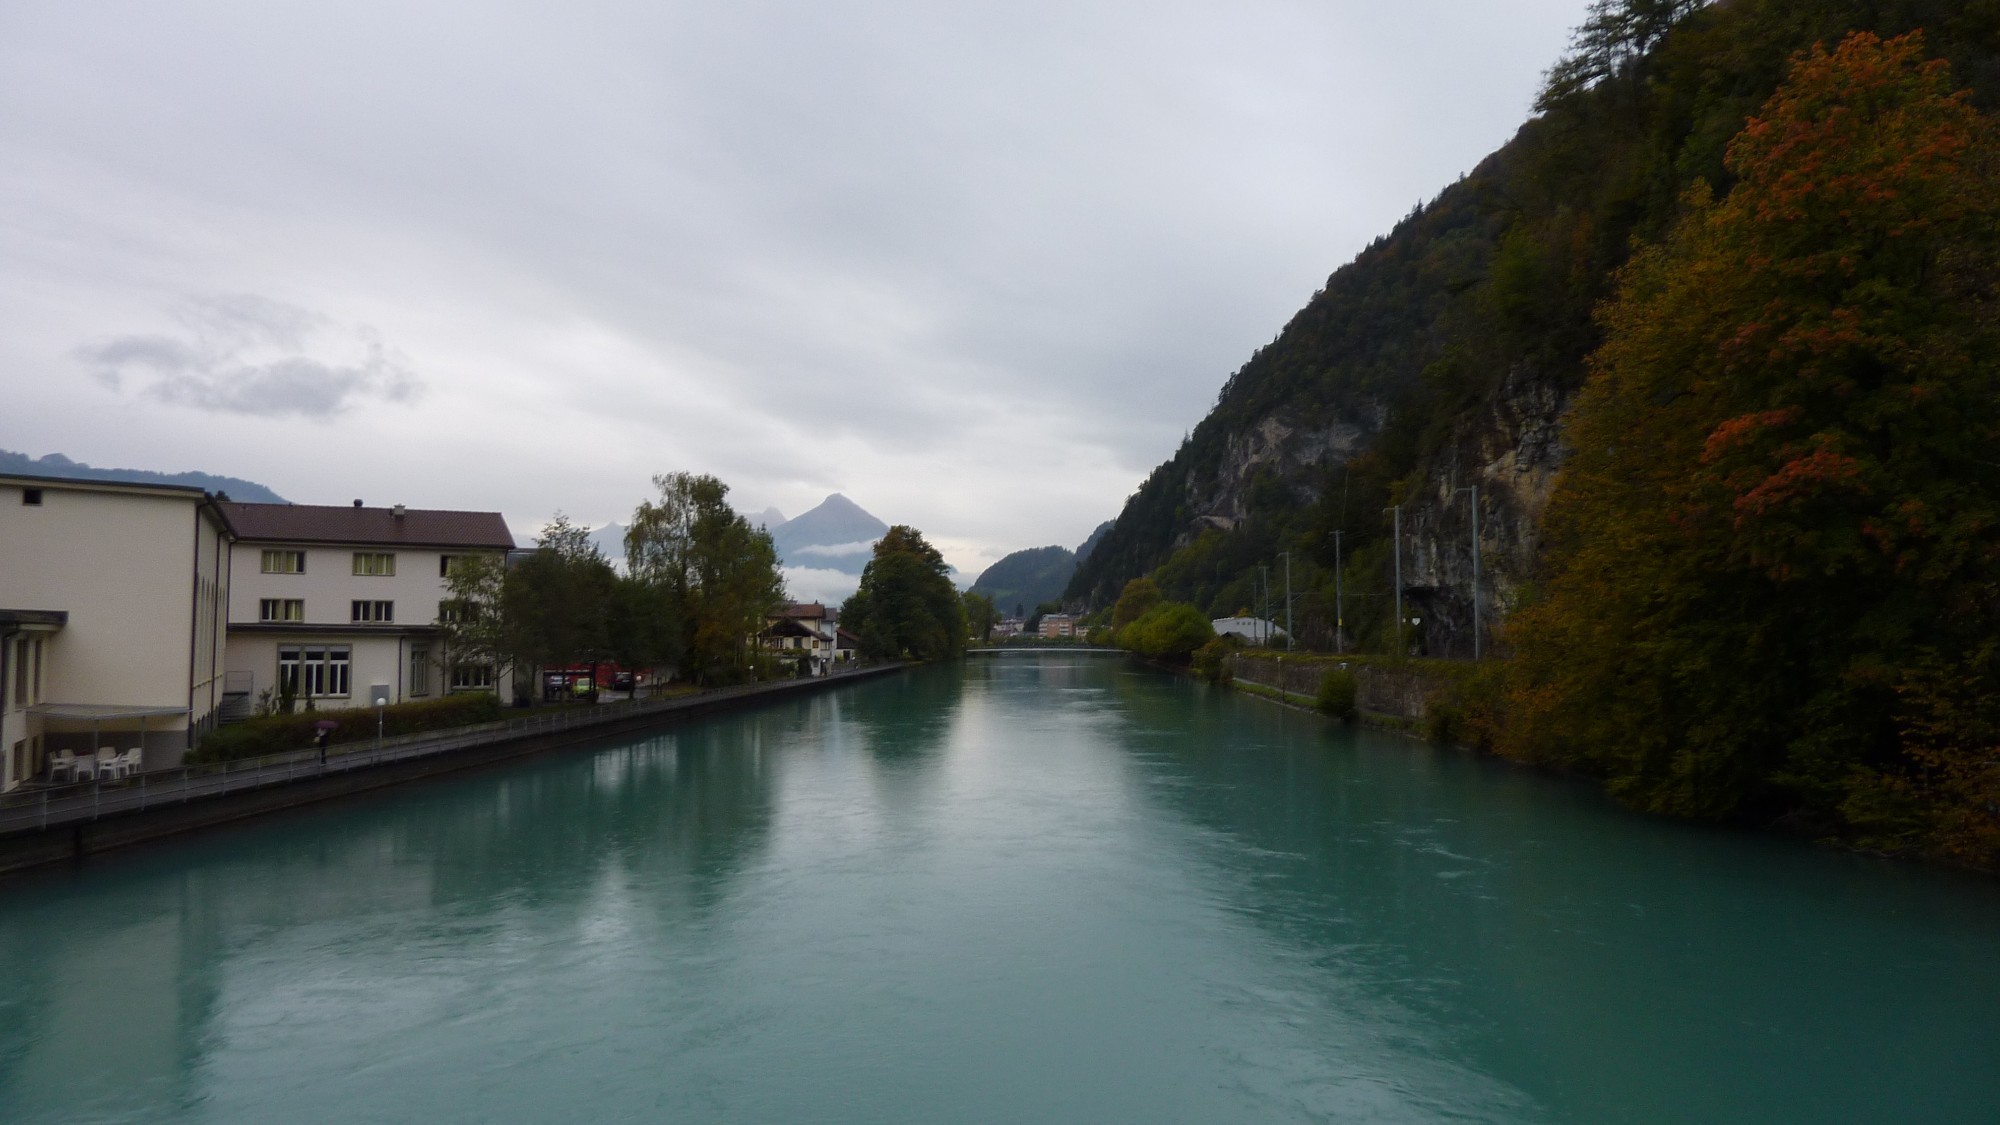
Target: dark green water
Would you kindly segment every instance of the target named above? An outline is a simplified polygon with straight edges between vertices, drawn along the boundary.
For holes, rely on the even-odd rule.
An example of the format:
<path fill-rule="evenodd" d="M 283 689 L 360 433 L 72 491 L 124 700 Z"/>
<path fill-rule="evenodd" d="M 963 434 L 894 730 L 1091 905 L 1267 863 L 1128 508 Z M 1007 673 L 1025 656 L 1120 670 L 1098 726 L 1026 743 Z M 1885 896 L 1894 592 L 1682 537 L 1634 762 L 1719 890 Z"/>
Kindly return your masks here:
<path fill-rule="evenodd" d="M 1580 788 L 1143 672 L 1114 657 L 1009 656 L 883 681 L 639 741 L 248 826 L 0 886 L 0 1121 L 1232 1122 L 1236 1121 L 1985 1122 L 2000 1120 L 2000 885 L 1625 815 Z"/>

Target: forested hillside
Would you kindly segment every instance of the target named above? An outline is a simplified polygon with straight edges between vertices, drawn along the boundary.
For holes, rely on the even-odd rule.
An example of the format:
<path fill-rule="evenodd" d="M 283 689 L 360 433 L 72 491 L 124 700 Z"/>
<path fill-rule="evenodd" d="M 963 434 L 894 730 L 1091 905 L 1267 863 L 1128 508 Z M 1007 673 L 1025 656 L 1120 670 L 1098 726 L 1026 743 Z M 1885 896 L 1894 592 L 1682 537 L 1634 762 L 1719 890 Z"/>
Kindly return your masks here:
<path fill-rule="evenodd" d="M 1164 598 L 1221 613 L 1250 602 L 1255 568 L 1291 558 L 1301 640 L 1331 648 L 1333 563 L 1339 551 L 1348 643 L 1387 655 L 1468 656 L 1476 635 L 1505 657 L 1456 682 L 1458 734 L 1511 756 L 1592 774 L 1634 806 L 1691 817 L 1772 824 L 1866 849 L 2000 868 L 2000 394 L 2000 3 L 1601 0 L 1517 138 L 1351 263 L 1225 385 L 1216 408 L 1132 499 L 1069 592 L 1104 605 L 1132 578 L 1150 572 Z M 1399 561 L 1405 620 L 1388 611 Z"/>
<path fill-rule="evenodd" d="M 1659 241 L 1679 214 L 1684 191 L 1699 179 L 1725 194 L 1735 180 L 1724 159 L 1730 141 L 1777 87 L 1793 55 L 1861 28 L 1891 36 L 1922 27 L 1928 53 L 1949 62 L 1951 78 L 1983 109 L 2000 102 L 2000 4 L 1985 2 L 1814 0 L 1612 0 L 1595 6 L 1571 53 L 1554 68 L 1542 104 L 1513 140 L 1334 274 L 1282 331 L 1224 383 L 1214 409 L 1128 501 L 1111 531 L 1080 565 L 1067 596 L 1104 607 L 1130 578 L 1153 572 L 1167 595 L 1220 614 L 1251 603 L 1256 567 L 1292 550 L 1300 637 L 1331 647 L 1336 534 L 1345 568 L 1349 639 L 1376 646 L 1389 625 L 1389 506 L 1403 506 L 1405 598 L 1415 648 L 1436 655 L 1470 654 L 1472 618 L 1471 486 L 1478 486 L 1483 626 L 1488 637 L 1518 602 L 1539 558 L 1542 515 L 1564 453 L 1560 426 L 1602 335 L 1592 315 L 1635 245 Z"/>
<path fill-rule="evenodd" d="M 971 593 L 990 598 L 999 614 L 1025 617 L 1033 613 L 1039 604 L 1060 598 L 1076 567 L 1076 555 L 1067 549 L 1059 546 L 1045 546 L 1011 553 L 983 571 L 970 589 Z"/>

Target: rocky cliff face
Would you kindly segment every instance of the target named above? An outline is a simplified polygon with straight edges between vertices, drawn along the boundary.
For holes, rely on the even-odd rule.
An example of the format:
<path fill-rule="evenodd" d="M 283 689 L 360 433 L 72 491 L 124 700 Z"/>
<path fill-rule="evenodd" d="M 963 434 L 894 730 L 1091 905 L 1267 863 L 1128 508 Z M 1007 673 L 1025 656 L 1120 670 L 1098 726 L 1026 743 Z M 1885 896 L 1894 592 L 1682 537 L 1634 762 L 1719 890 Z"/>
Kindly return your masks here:
<path fill-rule="evenodd" d="M 1490 648 L 1494 628 L 1513 607 L 1532 575 L 1539 548 L 1539 527 L 1563 453 L 1560 422 L 1572 396 L 1565 388 L 1524 364 L 1510 369 L 1489 401 L 1455 419 L 1444 448 L 1424 459 L 1404 496 L 1402 569 L 1405 615 L 1419 620 L 1410 633 L 1415 650 L 1438 657 L 1472 655 L 1474 546 L 1471 487 L 1478 490 L 1479 616 Z M 1188 520 L 1174 541 L 1183 547 L 1204 529 L 1234 530 L 1250 515 L 1254 485 L 1263 476 L 1276 475 L 1300 508 L 1317 502 L 1324 470 L 1370 450 L 1388 422 L 1388 407 L 1378 400 L 1339 404 L 1341 414 L 1363 420 L 1306 426 L 1277 410 L 1228 438 L 1213 474 L 1185 473 L 1182 479 Z"/>
<path fill-rule="evenodd" d="M 1405 613 L 1420 620 L 1413 630 L 1413 645 L 1422 653 L 1440 656 L 1473 655 L 1474 589 L 1473 491 L 1477 494 L 1478 611 L 1484 645 L 1491 646 L 1494 628 L 1516 605 L 1538 558 L 1541 522 L 1563 454 L 1560 419 L 1572 396 L 1520 367 L 1508 373 L 1495 397 L 1479 413 L 1462 419 L 1446 454 L 1430 458 L 1403 508 Z"/>

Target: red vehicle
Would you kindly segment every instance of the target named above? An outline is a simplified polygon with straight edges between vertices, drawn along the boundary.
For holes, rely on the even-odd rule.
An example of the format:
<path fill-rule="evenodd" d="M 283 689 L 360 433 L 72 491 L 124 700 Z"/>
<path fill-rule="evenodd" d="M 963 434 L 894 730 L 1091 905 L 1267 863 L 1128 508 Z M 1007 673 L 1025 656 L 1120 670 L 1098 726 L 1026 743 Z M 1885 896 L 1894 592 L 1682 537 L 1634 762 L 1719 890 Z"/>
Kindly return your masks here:
<path fill-rule="evenodd" d="M 543 669 L 543 700 L 548 701 L 595 697 L 602 691 L 633 692 L 647 682 L 645 672 L 624 669 L 614 662 L 547 667 Z"/>

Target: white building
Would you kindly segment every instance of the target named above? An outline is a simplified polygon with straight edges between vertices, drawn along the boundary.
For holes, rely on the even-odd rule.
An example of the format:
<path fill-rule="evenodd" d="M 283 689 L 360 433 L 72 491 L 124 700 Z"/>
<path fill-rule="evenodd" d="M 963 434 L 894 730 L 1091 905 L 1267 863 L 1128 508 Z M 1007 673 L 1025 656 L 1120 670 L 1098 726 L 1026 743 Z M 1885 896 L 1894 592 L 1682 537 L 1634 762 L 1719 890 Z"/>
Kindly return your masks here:
<path fill-rule="evenodd" d="M 1284 639 L 1287 634 L 1284 629 L 1265 619 L 1240 616 L 1214 619 L 1210 622 L 1216 635 L 1235 634 L 1249 644 L 1267 646 Z"/>
<path fill-rule="evenodd" d="M 761 643 L 769 650 L 803 654 L 810 662 L 813 675 L 825 674 L 833 665 L 854 659 L 856 646 L 852 634 L 839 628 L 837 612 L 818 602 L 808 603 L 792 603 L 781 607 L 768 619 L 766 628 L 761 636 Z"/>
<path fill-rule="evenodd" d="M 512 687 L 485 665 L 450 665 L 437 628 L 445 575 L 456 559 L 480 554 L 504 558 L 515 542 L 499 513 L 363 507 L 358 500 L 352 507 L 229 503 L 219 505 L 238 536 L 231 554 L 226 667 L 231 710 L 247 711 L 267 690 L 275 702 L 287 694 L 328 708 L 366 706 L 372 685 L 387 685 L 391 702 L 425 699 L 455 690 L 494 690 L 510 696 Z"/>
<path fill-rule="evenodd" d="M 230 529 L 225 512 L 199 488 L 27 476 L 0 476 L 0 790 L 40 774 L 52 754 L 142 749 L 143 769 L 176 765 L 191 745 L 215 723 L 221 702 Z"/>

